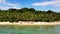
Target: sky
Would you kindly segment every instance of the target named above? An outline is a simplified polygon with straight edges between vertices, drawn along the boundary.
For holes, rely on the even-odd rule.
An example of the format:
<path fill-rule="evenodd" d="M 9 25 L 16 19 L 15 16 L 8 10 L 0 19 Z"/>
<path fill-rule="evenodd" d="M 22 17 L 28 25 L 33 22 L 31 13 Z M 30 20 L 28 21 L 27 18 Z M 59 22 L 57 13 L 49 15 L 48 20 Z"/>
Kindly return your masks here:
<path fill-rule="evenodd" d="M 0 9 L 5 10 L 12 8 L 20 9 L 25 7 L 29 8 L 33 8 L 37 10 L 48 11 L 46 10 L 51 10 L 56 12 L 60 12 L 60 0 L 0 0 Z"/>

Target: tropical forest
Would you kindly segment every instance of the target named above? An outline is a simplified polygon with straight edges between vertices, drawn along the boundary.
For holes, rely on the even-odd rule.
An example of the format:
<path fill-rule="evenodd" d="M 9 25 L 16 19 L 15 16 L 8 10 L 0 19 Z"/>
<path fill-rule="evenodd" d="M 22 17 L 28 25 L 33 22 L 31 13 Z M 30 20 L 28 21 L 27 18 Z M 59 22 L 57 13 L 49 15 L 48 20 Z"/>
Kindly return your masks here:
<path fill-rule="evenodd" d="M 13 22 L 24 21 L 28 21 L 41 22 L 49 22 L 60 21 L 60 13 L 59 12 L 55 12 L 51 10 L 44 11 L 38 10 L 33 9 L 35 8 L 27 8 L 15 9 L 12 8 L 7 10 L 1 10 L 0 8 L 0 22 L 8 22 L 6 21 Z"/>

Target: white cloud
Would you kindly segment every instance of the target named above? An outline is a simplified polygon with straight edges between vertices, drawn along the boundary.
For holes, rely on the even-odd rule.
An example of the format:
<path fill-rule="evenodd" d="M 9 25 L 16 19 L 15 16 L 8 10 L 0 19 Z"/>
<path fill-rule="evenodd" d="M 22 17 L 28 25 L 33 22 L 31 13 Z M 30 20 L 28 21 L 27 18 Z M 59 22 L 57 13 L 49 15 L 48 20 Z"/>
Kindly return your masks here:
<path fill-rule="evenodd" d="M 53 1 L 44 2 L 40 3 L 42 2 L 36 3 L 31 4 L 34 6 L 44 6 L 51 5 L 55 5 L 60 6 L 60 0 L 51 0 Z"/>
<path fill-rule="evenodd" d="M 11 7 L 7 6 L 9 7 L 5 6 L 0 6 L 0 9 L 3 10 L 7 10 L 11 8 L 18 9 L 22 9 L 19 7 Z"/>
<path fill-rule="evenodd" d="M 12 8 L 17 8 L 21 5 L 19 3 L 15 3 L 15 4 L 7 2 L 9 1 L 4 0 L 0 0 L 0 4 L 7 5 L 2 7 L 0 5 L 0 9 L 4 9 L 5 7 L 5 9 Z"/>
<path fill-rule="evenodd" d="M 0 0 L 0 3 L 5 3 L 7 1 L 5 0 Z"/>
<path fill-rule="evenodd" d="M 0 9 L 3 10 L 7 10 L 11 7 L 1 6 L 0 6 Z"/>

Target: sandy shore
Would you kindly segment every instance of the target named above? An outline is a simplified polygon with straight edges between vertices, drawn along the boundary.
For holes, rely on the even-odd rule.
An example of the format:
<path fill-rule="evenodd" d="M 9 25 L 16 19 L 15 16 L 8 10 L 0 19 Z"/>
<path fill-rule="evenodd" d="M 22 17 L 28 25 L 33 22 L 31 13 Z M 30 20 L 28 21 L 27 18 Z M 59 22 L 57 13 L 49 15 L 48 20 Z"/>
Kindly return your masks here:
<path fill-rule="evenodd" d="M 0 22 L 0 25 L 60 25 L 60 22 L 15 22 L 17 23 L 13 22 L 14 23 L 6 22 Z"/>

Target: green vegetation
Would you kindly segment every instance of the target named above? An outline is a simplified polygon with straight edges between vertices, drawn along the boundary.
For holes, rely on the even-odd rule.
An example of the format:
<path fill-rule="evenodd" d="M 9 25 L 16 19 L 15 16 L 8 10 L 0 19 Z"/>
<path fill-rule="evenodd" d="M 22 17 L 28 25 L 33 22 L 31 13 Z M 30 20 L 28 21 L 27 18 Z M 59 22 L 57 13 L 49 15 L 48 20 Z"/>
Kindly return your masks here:
<path fill-rule="evenodd" d="M 50 10 L 46 11 L 38 11 L 33 8 L 24 8 L 20 9 L 14 9 L 4 10 L 0 10 L 0 22 L 8 22 L 6 21 L 12 22 L 25 21 L 38 21 L 47 22 L 56 21 L 60 21 L 60 13 L 56 13 L 56 12 Z"/>

